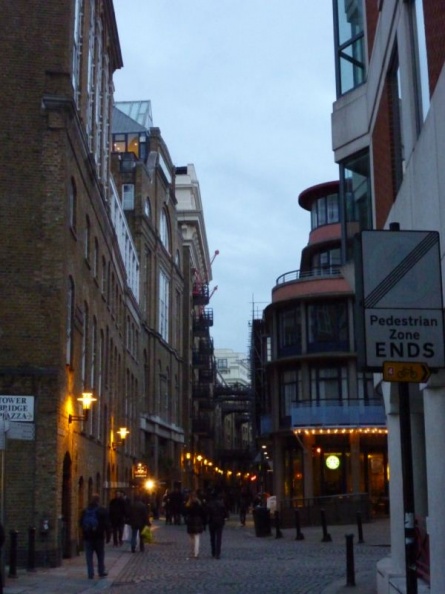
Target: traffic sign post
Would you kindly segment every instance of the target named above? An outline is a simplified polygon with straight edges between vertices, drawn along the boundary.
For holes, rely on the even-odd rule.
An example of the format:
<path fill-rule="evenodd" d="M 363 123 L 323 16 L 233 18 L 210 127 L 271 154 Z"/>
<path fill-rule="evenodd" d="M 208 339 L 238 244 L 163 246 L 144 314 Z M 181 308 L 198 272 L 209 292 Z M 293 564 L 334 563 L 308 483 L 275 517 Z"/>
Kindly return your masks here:
<path fill-rule="evenodd" d="M 357 244 L 356 255 L 356 326 L 359 337 L 359 363 L 368 370 L 382 372 L 384 381 L 398 382 L 400 433 L 404 507 L 406 594 L 417 594 L 414 482 L 413 471 L 409 383 L 423 383 L 429 380 L 431 369 L 445 367 L 443 305 L 439 233 L 432 231 L 400 231 L 398 223 L 392 223 L 389 231 L 363 231 Z"/>

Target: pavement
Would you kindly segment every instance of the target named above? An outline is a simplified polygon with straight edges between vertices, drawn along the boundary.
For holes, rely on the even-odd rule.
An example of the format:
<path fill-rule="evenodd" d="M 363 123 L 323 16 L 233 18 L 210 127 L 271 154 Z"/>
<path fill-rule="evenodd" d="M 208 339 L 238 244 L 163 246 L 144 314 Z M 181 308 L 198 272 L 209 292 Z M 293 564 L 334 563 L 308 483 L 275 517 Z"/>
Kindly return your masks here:
<path fill-rule="evenodd" d="M 9 578 L 7 569 L 3 594 L 97 594 L 104 591 L 113 594 L 175 593 L 188 594 L 347 594 L 376 594 L 376 563 L 390 552 L 389 520 L 381 519 L 362 524 L 362 543 L 355 525 L 327 527 L 328 540 L 320 527 L 301 527 L 302 538 L 298 539 L 294 529 L 282 529 L 278 531 L 272 526 L 271 535 L 257 537 L 251 515 L 243 528 L 234 515 L 224 527 L 221 560 L 211 559 L 208 531 L 202 534 L 199 559 L 188 558 L 190 546 L 185 526 L 166 525 L 163 519 L 153 521 L 152 530 L 155 542 L 146 546 L 144 552 L 131 553 L 129 543 L 117 548 L 107 544 L 105 557 L 108 576 L 88 581 L 84 554 L 63 561 L 63 565 L 56 568 L 37 568 L 34 572 L 18 569 L 16 578 Z M 352 534 L 352 564 L 350 554 L 347 565 L 346 543 Z"/>

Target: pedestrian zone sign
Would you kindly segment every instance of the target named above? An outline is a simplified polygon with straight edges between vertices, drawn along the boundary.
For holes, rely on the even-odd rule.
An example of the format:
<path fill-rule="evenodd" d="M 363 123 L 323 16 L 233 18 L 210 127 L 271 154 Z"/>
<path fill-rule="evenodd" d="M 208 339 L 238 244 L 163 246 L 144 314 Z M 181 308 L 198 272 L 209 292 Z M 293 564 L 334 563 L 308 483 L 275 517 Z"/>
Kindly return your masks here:
<path fill-rule="evenodd" d="M 381 371 L 385 362 L 423 363 L 430 368 L 444 367 L 444 329 L 439 234 L 433 231 L 362 231 L 360 239 L 359 256 L 357 260 L 357 302 L 360 309 L 359 316 L 362 321 L 361 361 L 367 369 Z"/>

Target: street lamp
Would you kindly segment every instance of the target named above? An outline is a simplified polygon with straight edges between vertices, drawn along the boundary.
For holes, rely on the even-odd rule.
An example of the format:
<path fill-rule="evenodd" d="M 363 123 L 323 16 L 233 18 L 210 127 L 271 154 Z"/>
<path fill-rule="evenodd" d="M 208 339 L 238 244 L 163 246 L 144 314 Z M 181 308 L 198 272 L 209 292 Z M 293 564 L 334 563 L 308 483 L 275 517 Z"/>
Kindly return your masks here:
<path fill-rule="evenodd" d="M 76 399 L 82 403 L 83 415 L 75 415 L 69 414 L 68 419 L 70 425 L 74 421 L 82 421 L 86 422 L 88 420 L 89 412 L 91 408 L 92 403 L 98 399 L 94 397 L 92 392 L 83 392 L 81 397 Z"/>
<path fill-rule="evenodd" d="M 118 445 L 123 445 L 125 444 L 125 440 L 127 436 L 130 432 L 126 427 L 122 427 L 118 429 L 116 433 L 120 436 L 121 440 L 120 442 L 112 442 L 112 447 L 114 451 Z"/>

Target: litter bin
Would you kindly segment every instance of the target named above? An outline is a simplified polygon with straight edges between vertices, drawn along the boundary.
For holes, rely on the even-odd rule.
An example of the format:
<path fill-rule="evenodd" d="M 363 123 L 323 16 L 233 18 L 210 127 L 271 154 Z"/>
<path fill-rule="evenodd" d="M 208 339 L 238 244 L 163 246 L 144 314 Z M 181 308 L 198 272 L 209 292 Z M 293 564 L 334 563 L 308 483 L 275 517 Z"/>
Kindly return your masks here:
<path fill-rule="evenodd" d="M 270 511 L 266 507 L 258 506 L 253 509 L 253 515 L 255 531 L 255 535 L 258 537 L 270 536 L 271 532 Z"/>

